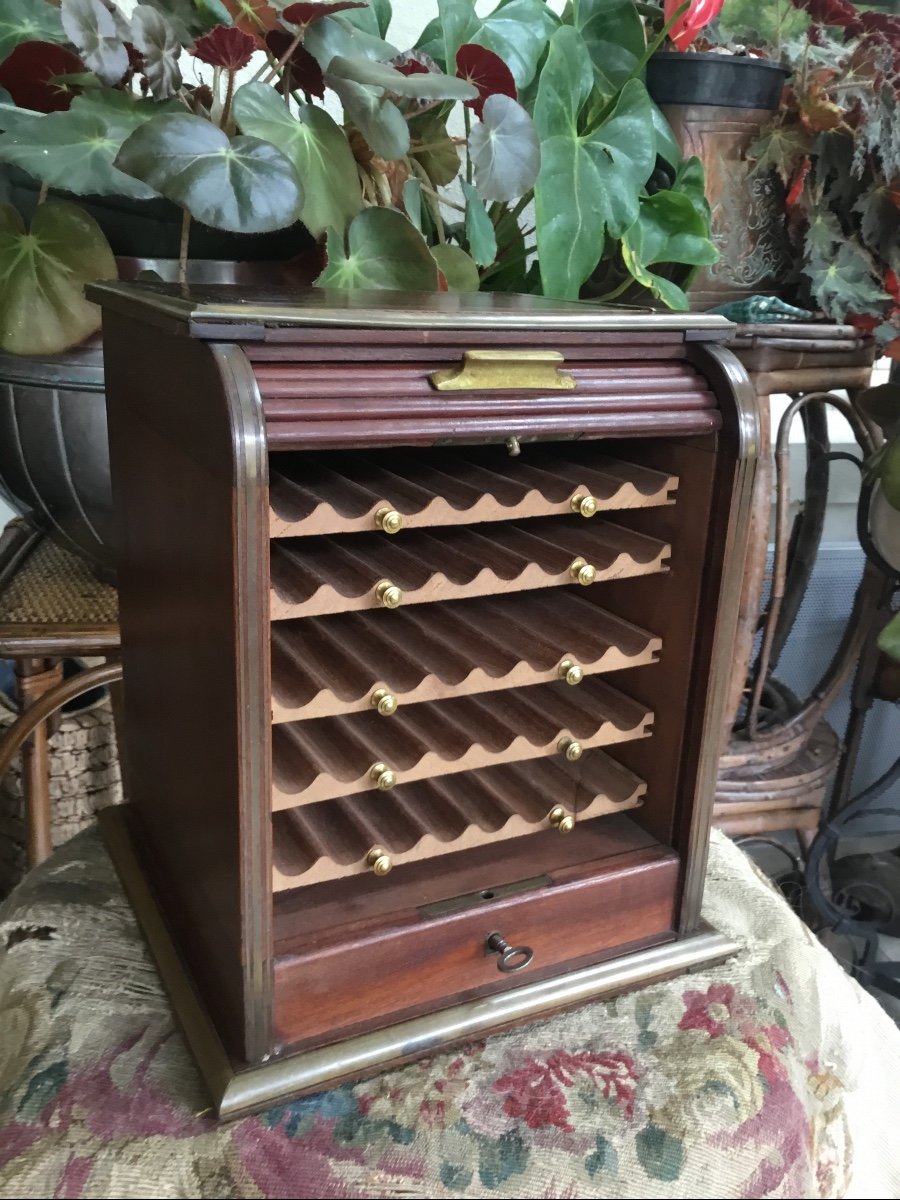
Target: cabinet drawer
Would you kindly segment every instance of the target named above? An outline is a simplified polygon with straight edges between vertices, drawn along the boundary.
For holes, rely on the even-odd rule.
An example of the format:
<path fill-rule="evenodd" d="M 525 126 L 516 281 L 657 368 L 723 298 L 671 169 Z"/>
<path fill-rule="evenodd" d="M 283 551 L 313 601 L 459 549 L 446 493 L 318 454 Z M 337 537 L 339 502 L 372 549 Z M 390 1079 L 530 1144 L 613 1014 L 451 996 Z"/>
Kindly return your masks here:
<path fill-rule="evenodd" d="M 658 845 L 616 856 L 573 879 L 544 879 L 529 890 L 492 900 L 487 892 L 474 895 L 467 905 L 454 912 L 452 903 L 409 911 L 354 939 L 322 935 L 306 949 L 275 957 L 275 1023 L 280 1043 L 326 1042 L 364 1022 L 373 1026 L 409 1012 L 445 1006 L 456 998 L 501 990 L 536 980 L 575 960 L 598 960 L 617 947 L 658 937 L 662 941 L 673 927 L 679 864 L 678 855 Z M 487 940 L 496 932 L 513 947 L 529 946 L 534 957 L 526 968 L 507 974 L 498 971 L 499 956 L 487 950 Z"/>

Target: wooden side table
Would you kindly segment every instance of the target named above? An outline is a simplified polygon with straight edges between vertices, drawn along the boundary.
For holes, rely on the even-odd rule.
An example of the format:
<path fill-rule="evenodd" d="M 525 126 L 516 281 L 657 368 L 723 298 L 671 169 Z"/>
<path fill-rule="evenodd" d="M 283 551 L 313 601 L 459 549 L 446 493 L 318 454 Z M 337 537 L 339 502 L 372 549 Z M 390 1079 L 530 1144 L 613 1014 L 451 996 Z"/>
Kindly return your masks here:
<path fill-rule="evenodd" d="M 21 749 L 26 816 L 29 866 L 43 861 L 52 851 L 48 745 L 56 715 L 66 703 L 100 686 L 109 685 L 117 724 L 121 707 L 119 689 L 122 673 L 118 657 L 120 643 L 116 589 L 95 579 L 85 563 L 16 519 L 0 535 L 0 658 L 14 660 L 20 715 L 0 737 L 0 779 L 5 774 L 17 751 Z M 71 657 L 101 657 L 107 661 L 88 668 L 67 680 L 63 680 L 63 659 Z"/>
<path fill-rule="evenodd" d="M 788 431 L 794 415 L 804 421 L 807 443 L 817 461 L 811 472 L 828 470 L 827 408 L 835 407 L 849 420 L 864 451 L 871 439 L 867 427 L 836 391 L 858 392 L 869 385 L 876 356 L 875 344 L 850 325 L 740 325 L 730 346 L 748 371 L 759 399 L 762 446 L 754 489 L 751 535 L 743 585 L 728 710 L 730 718 L 717 788 L 714 823 L 732 836 L 756 835 L 795 829 L 803 845 L 817 828 L 821 806 L 840 753 L 840 741 L 825 721 L 825 715 L 853 671 L 880 588 L 870 571 L 863 577 L 842 644 L 813 694 L 805 702 L 780 691 L 768 668 L 785 642 L 814 567 L 823 524 L 827 486 L 807 498 L 802 523 L 791 538 L 788 526 Z M 767 613 L 762 612 L 773 497 L 777 502 L 778 535 L 785 551 L 776 569 Z M 767 451 L 772 441 L 771 396 L 785 393 L 792 397 L 792 405 L 781 425 L 774 455 Z M 764 685 L 784 711 L 763 722 L 756 718 Z M 762 657 L 748 686 L 755 639 L 761 626 L 764 630 Z"/>

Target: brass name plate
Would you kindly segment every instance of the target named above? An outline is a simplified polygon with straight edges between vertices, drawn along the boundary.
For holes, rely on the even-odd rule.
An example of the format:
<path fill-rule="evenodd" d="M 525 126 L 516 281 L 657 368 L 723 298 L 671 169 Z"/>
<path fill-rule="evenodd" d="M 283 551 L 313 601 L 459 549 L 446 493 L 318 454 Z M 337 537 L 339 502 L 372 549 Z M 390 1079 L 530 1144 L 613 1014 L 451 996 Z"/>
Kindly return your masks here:
<path fill-rule="evenodd" d="M 566 391 L 576 389 L 576 380 L 570 373 L 559 369 L 565 360 L 562 353 L 555 351 L 531 350 L 469 350 L 464 353 L 463 362 L 457 366 L 437 371 L 430 376 L 431 385 L 438 391 L 454 391 L 475 390 L 488 391 L 511 390 Z"/>

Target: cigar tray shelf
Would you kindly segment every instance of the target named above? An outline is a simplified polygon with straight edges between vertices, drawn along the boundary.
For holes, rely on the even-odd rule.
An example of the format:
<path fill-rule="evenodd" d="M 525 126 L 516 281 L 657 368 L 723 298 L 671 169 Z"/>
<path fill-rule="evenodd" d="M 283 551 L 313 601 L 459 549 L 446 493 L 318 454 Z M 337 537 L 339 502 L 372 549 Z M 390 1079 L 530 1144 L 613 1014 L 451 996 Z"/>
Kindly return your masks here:
<path fill-rule="evenodd" d="M 125 672 L 127 805 L 103 819 L 111 847 L 220 1116 L 235 1116 L 422 1053 L 725 956 L 734 947 L 699 919 L 706 845 L 756 449 L 756 410 L 744 373 L 721 343 L 730 328 L 718 318 L 618 314 L 591 306 L 512 298 L 305 293 L 292 296 L 146 285 L 97 285 L 90 294 L 102 305 Z"/>

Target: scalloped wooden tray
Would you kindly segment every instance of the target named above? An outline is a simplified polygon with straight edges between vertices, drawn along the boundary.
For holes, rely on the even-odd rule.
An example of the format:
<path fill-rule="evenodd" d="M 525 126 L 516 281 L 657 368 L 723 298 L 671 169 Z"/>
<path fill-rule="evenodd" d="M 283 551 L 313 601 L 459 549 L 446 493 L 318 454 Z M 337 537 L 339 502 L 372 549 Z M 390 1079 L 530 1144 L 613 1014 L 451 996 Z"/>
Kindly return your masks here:
<path fill-rule="evenodd" d="M 403 707 L 388 720 L 373 711 L 272 726 L 273 787 L 272 802 L 275 810 L 376 790 L 370 768 L 381 762 L 396 774 L 398 784 L 495 765 L 562 754 L 558 744 L 566 737 L 579 741 L 585 749 L 646 737 L 652 732 L 653 714 L 643 705 L 629 698 L 595 677 L 574 688 L 561 682 Z"/>
<path fill-rule="evenodd" d="M 574 584 L 569 567 L 579 557 L 597 569 L 597 582 L 649 574 L 664 570 L 672 549 L 667 543 L 597 518 L 587 521 L 574 515 L 567 518 L 541 518 L 529 521 L 479 525 L 476 529 L 452 526 L 434 534 L 427 530 L 414 530 L 391 537 L 374 532 L 346 536 L 276 540 L 271 543 L 271 620 L 383 607 L 375 592 L 379 582 L 387 579 L 403 590 L 405 604 L 427 603 Z"/>
<path fill-rule="evenodd" d="M 550 760 L 488 768 L 447 779 L 432 779 L 410 784 L 383 796 L 341 798 L 322 805 L 292 809 L 273 815 L 274 854 L 273 889 L 280 891 L 370 871 L 365 856 L 376 845 L 388 852 L 395 866 L 511 839 L 550 828 L 548 813 L 558 804 L 581 820 L 635 808 L 641 805 L 647 785 L 637 776 L 596 749 L 579 764 L 563 764 Z M 567 837 L 578 838 L 578 826 Z"/>
<path fill-rule="evenodd" d="M 352 612 L 272 625 L 272 701 L 274 723 L 369 711 L 373 694 L 383 688 L 393 694 L 401 705 L 556 681 L 562 660 L 574 660 L 587 676 L 653 663 L 662 647 L 661 639 L 602 609 L 583 588 L 570 588 L 551 593 L 544 590 L 515 595 L 480 598 L 426 607 L 413 606 L 386 613 Z"/>
<path fill-rule="evenodd" d="M 588 455 L 575 446 L 564 455 L 551 453 L 541 446 L 526 446 L 519 457 L 510 457 L 501 445 L 449 454 L 445 451 L 386 451 L 379 455 L 355 454 L 323 455 L 312 461 L 308 455 L 284 453 L 273 455 L 270 471 L 270 537 L 287 537 L 372 531 L 377 528 L 376 513 L 387 508 L 402 514 L 404 530 L 571 513 L 570 501 L 574 495 L 593 495 L 599 511 L 645 508 L 672 503 L 678 484 L 677 477 L 591 451 Z"/>

